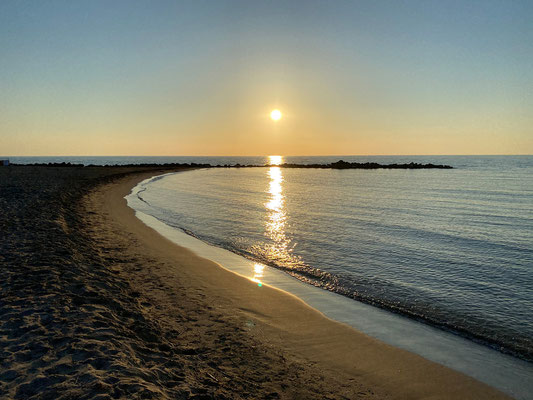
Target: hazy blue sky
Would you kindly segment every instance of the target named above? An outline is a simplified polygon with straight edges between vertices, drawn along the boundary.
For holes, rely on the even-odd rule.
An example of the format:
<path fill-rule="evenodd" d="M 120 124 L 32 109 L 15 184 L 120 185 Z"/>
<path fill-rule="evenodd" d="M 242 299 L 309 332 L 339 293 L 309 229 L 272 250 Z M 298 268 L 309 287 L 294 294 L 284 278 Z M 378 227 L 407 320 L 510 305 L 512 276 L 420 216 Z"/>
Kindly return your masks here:
<path fill-rule="evenodd" d="M 0 1 L 0 155 L 175 155 L 346 154 L 533 154 L 533 1 L 293 1 L 5 1 Z M 279 122 L 270 121 L 269 112 L 276 107 L 284 113 Z"/>

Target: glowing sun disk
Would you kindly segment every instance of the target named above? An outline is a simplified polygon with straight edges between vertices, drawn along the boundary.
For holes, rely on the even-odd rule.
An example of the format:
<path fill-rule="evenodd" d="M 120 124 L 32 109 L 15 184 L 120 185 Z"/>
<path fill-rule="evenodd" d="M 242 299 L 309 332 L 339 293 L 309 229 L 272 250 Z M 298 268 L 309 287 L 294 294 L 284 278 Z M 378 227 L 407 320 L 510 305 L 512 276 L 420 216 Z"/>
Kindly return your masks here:
<path fill-rule="evenodd" d="M 277 121 L 281 119 L 282 115 L 281 111 L 277 109 L 275 109 L 271 111 L 270 116 L 272 120 Z"/>

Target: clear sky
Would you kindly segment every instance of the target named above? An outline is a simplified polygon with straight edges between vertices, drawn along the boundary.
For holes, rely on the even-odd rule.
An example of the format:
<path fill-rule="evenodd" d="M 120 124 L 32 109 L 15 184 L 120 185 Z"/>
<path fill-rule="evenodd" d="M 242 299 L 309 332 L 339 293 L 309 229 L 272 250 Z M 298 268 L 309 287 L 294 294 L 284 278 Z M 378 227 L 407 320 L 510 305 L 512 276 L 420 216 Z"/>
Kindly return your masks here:
<path fill-rule="evenodd" d="M 107 1 L 5 1 L 0 1 L 0 155 L 251 155 L 274 154 L 292 155 L 347 154 L 533 154 L 533 1 L 398 1 L 251 1 Z M 281 109 L 284 118 L 274 123 L 269 117 L 271 109 Z"/>

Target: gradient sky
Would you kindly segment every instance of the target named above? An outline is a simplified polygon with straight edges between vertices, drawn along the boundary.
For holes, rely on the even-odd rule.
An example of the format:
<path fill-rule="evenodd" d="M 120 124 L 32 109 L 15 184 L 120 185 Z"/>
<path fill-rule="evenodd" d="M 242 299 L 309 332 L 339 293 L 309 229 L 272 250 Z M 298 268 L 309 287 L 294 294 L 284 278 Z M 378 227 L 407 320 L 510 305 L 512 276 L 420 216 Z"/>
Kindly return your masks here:
<path fill-rule="evenodd" d="M 73 1 L 4 1 L 0 1 L 0 155 L 251 155 L 274 154 L 294 155 L 347 154 L 533 154 L 533 1 L 354 1 Z M 279 123 L 268 119 L 272 108 L 280 108 L 285 116 Z"/>

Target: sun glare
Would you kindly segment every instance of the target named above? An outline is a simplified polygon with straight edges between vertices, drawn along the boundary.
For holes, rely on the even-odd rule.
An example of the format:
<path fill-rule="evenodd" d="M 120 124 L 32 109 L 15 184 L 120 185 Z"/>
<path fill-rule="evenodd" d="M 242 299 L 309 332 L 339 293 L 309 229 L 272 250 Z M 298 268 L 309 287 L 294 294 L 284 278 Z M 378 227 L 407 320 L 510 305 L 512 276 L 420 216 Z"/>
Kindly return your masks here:
<path fill-rule="evenodd" d="M 280 165 L 281 165 L 283 160 L 282 156 L 276 155 L 270 155 L 269 158 L 269 165 L 275 166 Z"/>
<path fill-rule="evenodd" d="M 272 120 L 277 121 L 281 119 L 282 115 L 281 111 L 277 109 L 275 109 L 271 111 L 270 116 Z"/>

